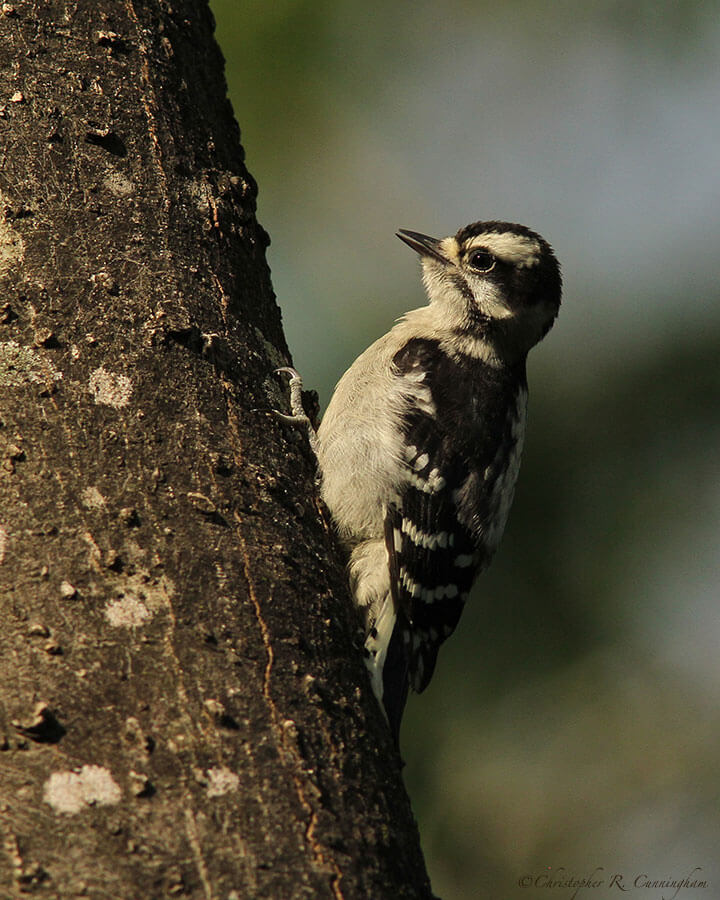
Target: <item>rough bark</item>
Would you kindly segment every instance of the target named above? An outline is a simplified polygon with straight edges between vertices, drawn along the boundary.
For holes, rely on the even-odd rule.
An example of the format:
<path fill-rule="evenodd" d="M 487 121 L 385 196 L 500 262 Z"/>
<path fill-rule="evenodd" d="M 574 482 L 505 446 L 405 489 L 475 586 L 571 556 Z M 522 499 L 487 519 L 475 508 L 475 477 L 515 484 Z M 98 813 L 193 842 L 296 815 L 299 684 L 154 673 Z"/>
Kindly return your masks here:
<path fill-rule="evenodd" d="M 273 369 L 288 358 L 264 257 L 267 237 L 254 218 L 255 185 L 245 169 L 207 6 L 198 0 L 17 0 L 0 14 L 0 827 L 0 897 L 115 898 L 391 898 L 431 896 L 400 768 L 364 671 L 341 563 L 317 503 L 307 443 L 262 411 L 284 402 Z"/>

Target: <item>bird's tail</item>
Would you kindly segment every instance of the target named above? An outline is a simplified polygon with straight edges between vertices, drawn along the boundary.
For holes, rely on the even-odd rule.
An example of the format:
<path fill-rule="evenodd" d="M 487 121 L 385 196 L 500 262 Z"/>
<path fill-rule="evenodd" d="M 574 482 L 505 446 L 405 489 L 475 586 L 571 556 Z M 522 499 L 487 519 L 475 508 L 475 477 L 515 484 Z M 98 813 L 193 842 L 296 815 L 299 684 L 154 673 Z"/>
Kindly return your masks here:
<path fill-rule="evenodd" d="M 382 674 L 382 702 L 396 746 L 399 750 L 399 735 L 401 722 L 407 699 L 409 687 L 409 664 L 410 658 L 409 649 L 410 629 L 403 612 L 398 612 L 388 645 L 386 658 Z"/>

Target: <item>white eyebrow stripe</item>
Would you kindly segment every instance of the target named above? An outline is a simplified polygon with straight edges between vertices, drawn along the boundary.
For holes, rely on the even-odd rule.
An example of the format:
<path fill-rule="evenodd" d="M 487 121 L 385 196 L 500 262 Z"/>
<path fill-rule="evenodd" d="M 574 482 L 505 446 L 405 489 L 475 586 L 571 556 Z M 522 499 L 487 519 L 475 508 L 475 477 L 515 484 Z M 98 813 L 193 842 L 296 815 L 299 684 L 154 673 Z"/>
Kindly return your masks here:
<path fill-rule="evenodd" d="M 541 247 L 537 241 L 528 237 L 511 233 L 499 233 L 490 232 L 476 235 L 467 243 L 466 248 L 483 247 L 500 259 L 520 267 L 531 267 L 538 263 L 541 253 Z"/>

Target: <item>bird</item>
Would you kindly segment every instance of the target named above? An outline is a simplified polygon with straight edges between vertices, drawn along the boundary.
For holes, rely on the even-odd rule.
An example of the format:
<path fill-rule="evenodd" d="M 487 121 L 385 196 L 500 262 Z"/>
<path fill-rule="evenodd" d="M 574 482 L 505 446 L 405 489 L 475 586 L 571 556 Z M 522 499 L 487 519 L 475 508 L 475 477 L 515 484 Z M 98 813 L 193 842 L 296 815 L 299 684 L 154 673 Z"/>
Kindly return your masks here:
<path fill-rule="evenodd" d="M 318 462 L 321 496 L 347 552 L 350 587 L 362 621 L 365 660 L 373 689 L 388 722 L 396 747 L 409 690 L 421 693 L 431 681 L 440 646 L 455 630 L 475 579 L 489 565 L 502 536 L 514 495 L 525 431 L 527 395 L 526 360 L 529 351 L 548 333 L 558 315 L 563 287 L 560 267 L 550 243 L 524 225 L 495 220 L 474 222 L 442 240 L 401 228 L 396 235 L 419 255 L 428 303 L 404 314 L 390 330 L 365 350 L 339 379 L 316 434 L 302 406 L 302 378 L 289 366 L 277 371 L 290 375 L 291 415 L 279 414 L 287 421 L 306 426 Z"/>

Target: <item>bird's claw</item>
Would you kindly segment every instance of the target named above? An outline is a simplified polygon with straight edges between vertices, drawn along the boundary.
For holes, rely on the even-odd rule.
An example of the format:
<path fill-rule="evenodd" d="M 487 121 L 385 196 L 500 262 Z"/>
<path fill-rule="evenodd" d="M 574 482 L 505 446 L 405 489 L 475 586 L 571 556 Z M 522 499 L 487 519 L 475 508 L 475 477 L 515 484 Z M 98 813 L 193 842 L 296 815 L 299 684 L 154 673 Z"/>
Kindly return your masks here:
<path fill-rule="evenodd" d="M 278 410 L 272 410 L 273 414 L 281 420 L 289 424 L 306 427 L 310 444 L 313 451 L 317 454 L 317 437 L 311 422 L 304 409 L 302 398 L 302 376 L 293 368 L 288 366 L 276 369 L 274 374 L 284 374 L 289 375 L 290 401 L 291 415 L 283 413 Z"/>

